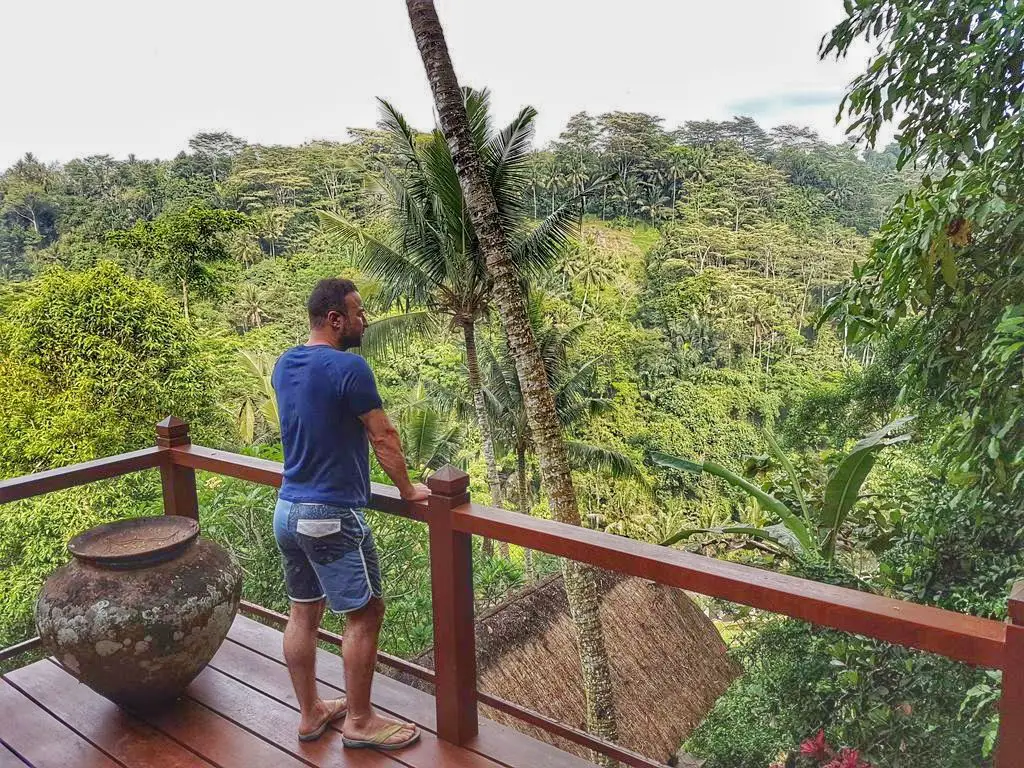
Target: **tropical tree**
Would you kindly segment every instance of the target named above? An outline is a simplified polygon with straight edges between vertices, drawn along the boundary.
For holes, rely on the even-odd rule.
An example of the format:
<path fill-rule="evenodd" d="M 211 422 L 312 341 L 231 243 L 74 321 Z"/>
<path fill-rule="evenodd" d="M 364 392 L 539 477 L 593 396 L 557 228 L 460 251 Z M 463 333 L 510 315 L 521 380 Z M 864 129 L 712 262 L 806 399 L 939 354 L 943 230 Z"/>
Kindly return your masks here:
<path fill-rule="evenodd" d="M 595 239 L 592 235 L 588 235 L 581 239 L 578 249 L 565 255 L 560 264 L 560 270 L 566 278 L 582 286 L 584 290 L 579 316 L 581 321 L 586 311 L 588 298 L 592 290 L 613 280 L 616 274 L 614 269 L 609 265 L 607 254 L 602 253 L 597 247 Z"/>
<path fill-rule="evenodd" d="M 1019 33 L 1024 23 L 1024 6 L 1018 2 L 953 0 L 939 4 L 918 0 L 869 0 L 847 5 L 845 17 L 822 43 L 821 56 L 843 56 L 864 37 L 879 44 L 869 68 L 854 80 L 839 110 L 852 120 L 850 133 L 869 147 L 897 114 L 898 168 L 914 165 L 926 169 L 920 188 L 904 195 L 886 219 L 866 261 L 855 270 L 854 278 L 830 306 L 828 314 L 843 321 L 852 343 L 871 338 L 896 340 L 901 349 L 904 398 L 949 425 L 939 449 L 955 478 L 992 499 L 1006 497 L 995 508 L 1018 510 L 1024 497 L 1024 393 L 1020 388 L 1021 313 L 1024 308 L 1024 120 L 1024 44 Z M 1000 512 L 988 522 L 1001 528 L 1008 525 Z"/>
<path fill-rule="evenodd" d="M 270 312 L 266 294 L 256 286 L 250 283 L 246 283 L 242 286 L 237 299 L 238 310 L 241 316 L 243 328 L 247 329 L 260 328 L 270 316 Z"/>
<path fill-rule="evenodd" d="M 582 363 L 570 363 L 569 353 L 584 331 L 587 323 L 580 323 L 566 328 L 555 324 L 545 315 L 544 294 L 537 292 L 530 295 L 528 306 L 530 320 L 541 351 L 550 384 L 554 393 L 559 418 L 566 432 L 581 426 L 590 418 L 612 408 L 612 401 L 597 391 L 596 381 L 600 360 L 595 358 Z M 511 453 L 516 457 L 516 498 L 519 511 L 528 514 L 531 506 L 527 460 L 535 451 L 514 361 L 504 341 L 483 344 L 481 350 L 481 369 L 485 400 L 491 423 L 495 425 L 495 447 L 500 454 Z M 615 477 L 642 478 L 640 470 L 630 457 L 621 452 L 573 439 L 566 440 L 573 470 L 606 472 Z M 431 388 L 433 397 L 443 409 L 463 413 L 471 408 L 459 392 L 435 385 Z"/>
<path fill-rule="evenodd" d="M 278 256 L 278 249 L 294 210 L 280 207 L 262 208 L 251 214 L 253 228 L 262 246 L 265 244 L 271 258 Z"/>
<path fill-rule="evenodd" d="M 238 212 L 192 205 L 188 210 L 164 212 L 152 222 L 140 220 L 132 229 L 109 232 L 108 240 L 119 247 L 139 253 L 153 262 L 155 266 L 180 288 L 184 317 L 188 322 L 190 292 L 210 290 L 214 282 L 211 263 L 228 260 L 230 253 L 223 236 L 247 223 L 246 217 Z"/>
<path fill-rule="evenodd" d="M 499 205 L 494 180 L 489 177 L 448 52 L 441 24 L 431 0 L 407 0 L 408 15 L 435 100 L 441 127 L 448 144 L 479 246 L 494 284 L 494 297 L 515 364 L 530 428 L 538 454 L 542 477 L 554 519 L 577 526 L 581 523 L 563 431 L 540 348 L 532 330 L 514 247 Z M 564 559 L 563 572 L 568 605 L 576 628 L 587 709 L 587 727 L 598 736 L 612 740 L 618 738 L 610 666 L 599 614 L 596 582 L 591 568 Z M 615 765 L 615 760 L 597 756 L 603 765 Z"/>
<path fill-rule="evenodd" d="M 382 123 L 406 165 L 402 177 L 385 167 L 379 170 L 378 178 L 387 210 L 389 228 L 379 234 L 330 212 L 320 212 L 325 229 L 342 243 L 355 243 L 358 267 L 382 284 L 380 304 L 387 312 L 404 298 L 426 309 L 389 317 L 374 330 L 370 342 L 380 346 L 402 334 L 429 328 L 428 315 L 447 317 L 452 327 L 463 331 L 467 373 L 484 455 L 492 504 L 501 505 L 500 483 L 480 375 L 477 347 L 477 324 L 488 315 L 494 287 L 460 186 L 452 154 L 440 129 L 420 138 L 394 106 L 382 100 Z M 521 280 L 545 271 L 571 242 L 575 211 L 570 203 L 558 208 L 534 229 L 529 228 L 525 194 L 530 182 L 529 157 L 536 111 L 525 107 L 504 130 L 496 130 L 491 123 L 488 92 L 468 90 L 462 91 L 475 149 L 479 151 L 489 183 L 493 188 L 503 228 L 512 242 L 512 268 Z"/>
<path fill-rule="evenodd" d="M 770 526 L 725 526 L 712 529 L 686 527 L 662 543 L 672 545 L 697 534 L 737 534 L 770 543 L 780 551 L 797 559 L 820 558 L 830 562 L 834 560 L 839 534 L 855 504 L 861 497 L 860 490 L 874 465 L 878 454 L 883 448 L 908 441 L 911 437 L 903 430 L 914 417 L 903 417 L 860 439 L 829 476 L 819 507 L 812 507 L 807 501 L 798 475 L 792 463 L 770 433 L 764 433 L 769 448 L 789 478 L 799 509 L 793 510 L 787 504 L 743 477 L 714 462 L 695 462 L 658 452 L 651 452 L 652 461 L 659 466 L 700 474 L 707 473 L 721 479 L 752 496 L 763 510 L 777 517 L 780 522 Z"/>

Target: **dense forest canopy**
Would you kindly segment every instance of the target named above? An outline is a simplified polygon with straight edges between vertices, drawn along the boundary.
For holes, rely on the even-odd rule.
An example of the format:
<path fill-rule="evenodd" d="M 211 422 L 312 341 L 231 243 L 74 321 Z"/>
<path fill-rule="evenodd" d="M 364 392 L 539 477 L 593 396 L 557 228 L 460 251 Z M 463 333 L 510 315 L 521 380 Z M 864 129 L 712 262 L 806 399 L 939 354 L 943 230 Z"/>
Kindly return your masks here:
<path fill-rule="evenodd" d="M 887 29 L 887 44 L 844 102 L 860 138 L 872 139 L 896 110 L 909 114 L 893 144 L 878 151 L 855 144 L 829 144 L 802 126 L 761 127 L 752 117 L 668 126 L 656 115 L 628 112 L 573 115 L 553 142 L 534 147 L 532 108 L 512 116 L 491 116 L 486 91 L 465 92 L 492 184 L 528 287 L 530 321 L 555 395 L 585 526 L 983 616 L 1004 618 L 1008 584 L 1023 572 L 1019 378 L 1024 298 L 1020 294 L 1020 76 L 1003 35 L 1022 19 L 962 9 L 914 16 L 909 0 L 851 4 L 822 54 L 845 53 L 852 41 Z M 514 360 L 496 319 L 486 276 L 444 138 L 432 126 L 408 126 L 398 106 L 381 102 L 382 122 L 343 141 L 260 146 L 226 133 L 199 133 L 172 159 L 82 157 L 60 165 L 29 154 L 0 174 L 0 479 L 150 445 L 154 423 L 169 412 L 192 422 L 196 441 L 279 459 L 278 415 L 269 376 L 278 354 L 306 338 L 305 299 L 316 280 L 345 275 L 357 280 L 373 322 L 362 351 L 372 362 L 388 410 L 401 431 L 411 471 L 419 478 L 448 462 L 467 468 L 474 495 L 528 514 L 549 516 Z M 821 730 L 876 766 L 977 766 L 991 759 L 999 676 L 859 638 L 705 601 L 746 672 L 683 746 L 716 768 L 763 768 Z M 64 559 L 67 537 L 103 520 L 160 511 L 159 484 L 148 473 L 5 506 L 0 516 L 0 646 L 31 633 L 31 604 L 43 578 Z M 270 491 L 214 476 L 199 477 L 204 530 L 231 548 L 246 570 L 246 597 L 271 607 L 285 606 L 269 519 Z M 407 521 L 374 516 L 388 594 L 384 649 L 411 657 L 430 644 L 428 557 L 423 532 Z M 547 556 L 481 543 L 476 569 L 479 605 L 488 605 L 557 567 Z M 986 54 L 1005 65 L 976 81 L 971 66 L 939 66 L 932 49 L 963 36 L 956 18 L 975 13 L 957 61 Z"/>

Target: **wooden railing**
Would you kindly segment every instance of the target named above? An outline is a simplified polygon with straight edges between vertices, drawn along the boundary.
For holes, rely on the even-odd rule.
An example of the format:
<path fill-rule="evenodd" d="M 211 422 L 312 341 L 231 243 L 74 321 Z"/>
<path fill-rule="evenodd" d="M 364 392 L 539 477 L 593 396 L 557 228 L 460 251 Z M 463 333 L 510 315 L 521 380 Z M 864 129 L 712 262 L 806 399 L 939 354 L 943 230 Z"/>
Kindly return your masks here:
<path fill-rule="evenodd" d="M 996 768 L 1024 768 L 1024 582 L 1016 584 L 1009 597 L 1009 621 L 1003 623 L 811 581 L 632 540 L 600 532 L 470 503 L 467 474 L 448 466 L 427 480 L 432 494 L 426 502 L 406 503 L 392 486 L 373 484 L 370 508 L 427 523 L 429 531 L 434 630 L 435 672 L 382 654 L 381 661 L 434 683 L 439 737 L 472 749 L 477 733 L 477 705 L 481 702 L 628 765 L 654 768 L 660 764 L 527 709 L 477 690 L 472 581 L 471 535 L 484 536 L 656 582 L 800 619 L 821 626 L 841 630 L 941 655 L 968 664 L 1004 671 Z M 170 417 L 157 425 L 157 447 L 0 482 L 0 504 L 150 468 L 161 470 L 165 513 L 198 518 L 195 470 L 202 470 L 270 486 L 280 486 L 282 467 L 279 463 L 193 445 L 186 424 Z M 248 603 L 244 609 L 275 622 L 286 617 Z M 34 646 L 29 640 L 0 653 L 0 661 Z M 340 636 L 322 631 L 322 639 L 340 643 Z"/>

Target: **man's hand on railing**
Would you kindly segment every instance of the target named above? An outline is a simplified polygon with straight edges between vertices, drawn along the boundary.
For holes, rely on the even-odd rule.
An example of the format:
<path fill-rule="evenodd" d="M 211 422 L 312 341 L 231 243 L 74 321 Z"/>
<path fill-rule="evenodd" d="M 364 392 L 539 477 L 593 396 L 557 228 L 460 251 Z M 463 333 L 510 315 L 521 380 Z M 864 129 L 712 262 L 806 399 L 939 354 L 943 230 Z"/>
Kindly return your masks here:
<path fill-rule="evenodd" d="M 430 495 L 430 491 L 428 487 L 421 483 L 413 483 L 408 488 L 401 490 L 401 495 L 404 500 L 412 502 L 426 500 Z"/>

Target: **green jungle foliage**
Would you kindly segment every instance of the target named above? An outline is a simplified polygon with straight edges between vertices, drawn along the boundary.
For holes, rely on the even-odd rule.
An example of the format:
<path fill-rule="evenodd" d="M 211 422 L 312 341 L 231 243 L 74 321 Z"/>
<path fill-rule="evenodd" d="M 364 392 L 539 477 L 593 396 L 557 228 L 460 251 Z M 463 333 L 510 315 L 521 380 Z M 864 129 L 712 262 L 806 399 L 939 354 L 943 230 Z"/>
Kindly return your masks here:
<path fill-rule="evenodd" d="M 595 529 L 986 616 L 1003 617 L 1009 582 L 1021 575 L 1019 367 L 1023 321 L 1019 256 L 1019 146 L 1019 92 L 989 106 L 989 81 L 962 82 L 966 66 L 941 73 L 955 104 L 981 112 L 932 119 L 914 140 L 910 127 L 882 152 L 829 144 L 796 125 L 765 131 L 750 117 L 667 126 L 645 113 L 576 114 L 548 147 L 532 147 L 532 109 L 489 127 L 485 91 L 472 95 L 493 168 L 515 167 L 505 200 L 531 290 L 531 307 L 570 444 L 583 519 Z M 172 160 L 91 156 L 56 165 L 27 154 L 0 177 L 0 479 L 151 445 L 155 422 L 170 412 L 192 423 L 195 441 L 279 460 L 278 415 L 269 377 L 278 354 L 306 338 L 305 297 L 322 276 L 356 279 L 376 327 L 365 348 L 417 479 L 450 462 L 469 470 L 476 500 L 490 495 L 465 351 L 470 325 L 504 504 L 532 515 L 548 514 L 520 396 L 483 276 L 458 271 L 477 257 L 439 136 L 417 131 L 386 103 L 379 129 L 353 131 L 348 142 L 263 147 L 224 133 L 199 134 Z M 939 659 L 711 602 L 707 604 L 746 670 L 684 746 L 713 766 L 763 768 L 819 731 L 880 767 L 978 766 L 989 760 L 999 679 Z M 30 635 L 33 598 L 47 574 L 66 560 L 66 539 L 100 521 L 161 511 L 158 481 L 146 473 L 4 506 L 0 520 L 0 646 Z M 270 526 L 273 490 L 201 473 L 199 487 L 203 530 L 232 550 L 246 572 L 245 598 L 279 610 L 287 607 Z M 412 657 L 431 643 L 429 573 L 425 534 L 417 523 L 373 514 L 388 603 L 383 649 Z M 915 41 L 856 83 L 848 104 L 870 135 L 880 112 L 914 109 Z M 552 559 L 502 546 L 491 555 L 478 543 L 475 592 L 483 607 L 558 566 Z M 827 50 L 841 50 L 876 22 L 898 26 L 909 0 L 855 4 Z M 883 105 L 877 78 L 893 71 L 907 78 Z M 852 478 L 846 493 L 836 496 L 836 478 Z M 899 437 L 878 431 L 900 419 Z M 683 457 L 664 467 L 651 454 Z"/>

